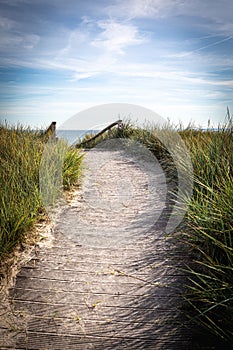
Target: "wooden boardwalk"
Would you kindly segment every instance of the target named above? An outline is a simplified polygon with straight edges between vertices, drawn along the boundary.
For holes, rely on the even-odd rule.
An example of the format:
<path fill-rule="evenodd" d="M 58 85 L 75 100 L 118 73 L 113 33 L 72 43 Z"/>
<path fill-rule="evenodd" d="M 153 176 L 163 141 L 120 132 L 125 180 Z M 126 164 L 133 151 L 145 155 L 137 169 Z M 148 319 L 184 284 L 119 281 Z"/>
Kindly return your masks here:
<path fill-rule="evenodd" d="M 179 268 L 184 264 L 184 252 L 172 238 L 166 238 L 163 231 L 165 223 L 163 219 L 168 199 L 166 179 L 160 165 L 138 152 L 129 154 L 124 145 L 120 151 L 118 145 L 110 144 L 87 152 L 86 159 L 85 179 L 81 190 L 71 204 L 64 209 L 53 230 L 54 241 L 51 247 L 44 247 L 36 250 L 31 260 L 22 268 L 17 277 L 15 285 L 10 292 L 13 317 L 0 321 L 0 349 L 62 350 L 67 349 L 118 349 L 151 349 L 156 350 L 191 349 L 189 334 L 183 325 L 181 312 L 184 277 Z"/>

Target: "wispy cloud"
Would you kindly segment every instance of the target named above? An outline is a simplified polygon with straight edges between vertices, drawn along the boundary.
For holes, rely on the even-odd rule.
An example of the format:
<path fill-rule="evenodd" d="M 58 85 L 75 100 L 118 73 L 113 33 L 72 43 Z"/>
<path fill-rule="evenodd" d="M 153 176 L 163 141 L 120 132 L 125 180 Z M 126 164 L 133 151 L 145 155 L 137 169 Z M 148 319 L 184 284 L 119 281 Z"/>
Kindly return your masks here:
<path fill-rule="evenodd" d="M 15 53 L 15 57 L 16 56 L 25 49 L 28 50 L 32 49 L 38 44 L 40 40 L 40 36 L 32 33 L 27 33 L 22 30 L 22 26 L 15 20 L 6 17 L 0 16 L 0 51 L 3 56 L 7 56 L 7 54 L 11 53 Z"/>
<path fill-rule="evenodd" d="M 17 23 L 13 20 L 2 16 L 0 16 L 0 30 L 6 32 L 6 31 L 11 29 L 15 27 Z"/>
<path fill-rule="evenodd" d="M 131 0 L 89 1 L 85 2 L 56 0 L 0 0 L 1 13 L 0 20 L 0 52 L 2 57 L 0 63 L 4 78 L 0 86 L 1 99 L 4 103 L 4 109 L 16 113 L 17 106 L 27 114 L 39 115 L 37 105 L 40 100 L 45 118 L 54 114 L 58 118 L 77 111 L 76 109 L 97 103 L 118 102 L 140 103 L 145 106 L 159 108 L 158 112 L 168 111 L 177 116 L 180 114 L 185 120 L 187 111 L 196 116 L 203 106 L 203 115 L 207 116 L 209 111 L 224 109 L 227 100 L 231 102 L 233 65 L 232 53 L 233 27 L 231 16 L 233 9 L 233 2 L 229 0 L 216 1 L 206 0 Z"/>
<path fill-rule="evenodd" d="M 178 54 L 178 55 L 175 56 L 181 58 L 186 57 L 192 55 L 192 54 L 206 49 L 211 47 L 219 45 L 233 39 L 233 35 L 230 35 L 223 39 L 215 41 L 211 43 L 200 47 L 194 50 Z M 212 35 L 211 37 L 213 37 Z M 174 55 L 173 57 L 175 57 Z"/>
<path fill-rule="evenodd" d="M 119 0 L 112 5 L 108 6 L 107 10 L 110 15 L 123 18 L 127 17 L 131 19 L 140 18 L 158 18 L 166 16 L 172 12 L 174 8 L 177 8 L 184 1 L 178 0 L 143 0 L 145 1 L 137 0 L 128 0 L 127 2 L 123 0 Z"/>
<path fill-rule="evenodd" d="M 186 15 L 201 17 L 206 18 L 210 18 L 227 23 L 226 22 L 230 21 L 233 7 L 233 3 L 229 0 L 223 0 L 220 2 L 209 0 L 204 1 L 200 0 L 194 0 L 196 1 L 188 0 L 143 0 L 145 1 L 137 0 L 128 0 L 127 2 L 123 0 L 117 0 L 107 7 L 108 13 L 112 16 L 124 17 L 127 16 L 133 18 L 140 18 L 173 17 L 179 15 L 187 16 Z"/>
<path fill-rule="evenodd" d="M 124 54 L 124 50 L 128 47 L 132 45 L 138 45 L 146 42 L 146 38 L 139 34 L 139 31 L 137 27 L 131 24 L 120 23 L 116 21 L 112 20 L 102 20 L 97 22 L 98 26 L 102 31 L 99 36 L 92 41 L 90 44 L 101 49 L 103 49 L 107 52 L 113 52 L 119 54 Z"/>

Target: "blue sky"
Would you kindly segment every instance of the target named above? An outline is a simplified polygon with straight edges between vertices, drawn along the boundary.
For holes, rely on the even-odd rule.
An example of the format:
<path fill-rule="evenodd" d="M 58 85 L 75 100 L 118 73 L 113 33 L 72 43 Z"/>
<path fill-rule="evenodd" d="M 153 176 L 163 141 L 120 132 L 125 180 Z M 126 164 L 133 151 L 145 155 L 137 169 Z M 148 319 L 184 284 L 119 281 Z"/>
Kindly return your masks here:
<path fill-rule="evenodd" d="M 59 125 L 78 112 L 97 105 L 109 103 L 124 103 L 135 104 L 151 109 L 176 124 L 180 121 L 185 125 L 191 121 L 198 125 L 206 126 L 209 118 L 214 126 L 225 119 L 227 105 L 233 112 L 233 0 L 111 0 L 107 1 L 51 0 L 0 0 L 0 118 L 11 123 L 20 123 L 39 127 L 48 125 L 54 119 Z M 93 117 L 93 125 L 99 122 Z"/>

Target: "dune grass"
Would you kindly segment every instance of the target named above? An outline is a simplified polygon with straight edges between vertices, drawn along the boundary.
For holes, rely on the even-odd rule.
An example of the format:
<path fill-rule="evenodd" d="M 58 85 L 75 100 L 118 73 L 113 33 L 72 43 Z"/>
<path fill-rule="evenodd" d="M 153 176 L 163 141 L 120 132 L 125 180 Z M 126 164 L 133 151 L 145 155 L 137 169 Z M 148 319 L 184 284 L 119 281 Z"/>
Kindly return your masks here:
<path fill-rule="evenodd" d="M 230 117 L 228 123 L 216 131 L 208 131 L 204 132 L 191 130 L 181 133 L 190 151 L 194 169 L 194 189 L 186 219 L 186 228 L 183 234 L 192 251 L 193 260 L 188 268 L 190 276 L 188 291 L 186 298 L 192 311 L 190 314 L 200 327 L 200 332 L 196 336 L 202 342 L 209 342 L 215 347 L 218 341 L 228 348 L 231 348 L 233 340 L 233 124 Z M 206 331 L 209 336 L 206 340 Z"/>
<path fill-rule="evenodd" d="M 1 141 L 0 150 L 0 186 L 1 190 L 0 201 L 0 259 L 3 260 L 5 256 L 12 252 L 19 243 L 24 241 L 27 236 L 30 235 L 30 229 L 36 221 L 43 217 L 45 213 L 41 196 L 39 182 L 39 172 L 42 154 L 48 139 L 44 132 L 36 131 L 32 131 L 31 129 L 20 126 L 9 126 L 5 124 L 0 124 L 0 137 Z M 63 186 L 67 189 L 78 181 L 80 174 L 80 169 L 82 157 L 78 150 L 67 149 L 63 169 Z"/>

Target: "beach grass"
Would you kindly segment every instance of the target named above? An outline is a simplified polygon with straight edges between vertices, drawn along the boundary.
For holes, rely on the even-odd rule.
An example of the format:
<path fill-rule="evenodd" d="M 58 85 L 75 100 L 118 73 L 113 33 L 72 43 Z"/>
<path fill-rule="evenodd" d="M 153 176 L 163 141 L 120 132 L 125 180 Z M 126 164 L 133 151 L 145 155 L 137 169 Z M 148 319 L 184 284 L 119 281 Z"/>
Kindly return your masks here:
<path fill-rule="evenodd" d="M 0 150 L 0 186 L 1 190 L 0 203 L 0 258 L 2 262 L 6 256 L 13 251 L 15 247 L 26 239 L 30 235 L 30 231 L 35 223 L 46 215 L 41 196 L 39 173 L 43 153 L 49 137 L 44 132 L 32 130 L 19 125 L 15 126 L 10 126 L 6 124 L 0 124 L 0 137 L 1 141 Z M 79 151 L 67 148 L 63 168 L 63 184 L 65 189 L 69 189 L 73 184 L 77 183 L 80 176 L 81 163 L 82 157 Z"/>
<path fill-rule="evenodd" d="M 190 278 L 186 298 L 191 310 L 190 316 L 199 326 L 199 333 L 195 336 L 206 343 L 206 334 L 209 334 L 208 340 L 212 339 L 211 343 L 214 347 L 219 342 L 228 349 L 232 346 L 233 338 L 233 225 L 233 126 L 232 119 L 228 117 L 228 122 L 217 130 L 211 131 L 189 130 L 181 133 L 190 151 L 194 172 L 194 184 L 193 195 L 189 203 L 189 209 L 186 216 L 186 228 L 183 235 L 192 252 L 193 259 L 188 268 Z"/>

